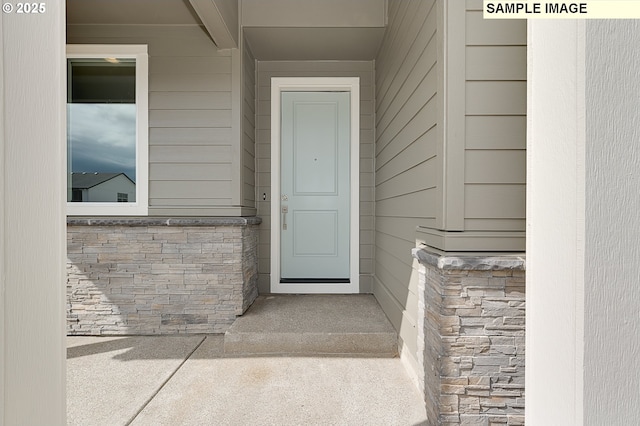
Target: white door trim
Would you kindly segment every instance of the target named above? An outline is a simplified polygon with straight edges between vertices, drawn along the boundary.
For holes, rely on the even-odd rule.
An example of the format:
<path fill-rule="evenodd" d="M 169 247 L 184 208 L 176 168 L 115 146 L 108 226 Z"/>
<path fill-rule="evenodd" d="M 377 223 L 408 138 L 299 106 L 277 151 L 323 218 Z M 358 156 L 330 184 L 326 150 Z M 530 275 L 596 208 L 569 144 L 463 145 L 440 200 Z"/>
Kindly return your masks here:
<path fill-rule="evenodd" d="M 359 293 L 359 195 L 360 191 L 359 178 L 359 107 L 360 101 L 358 77 L 272 77 L 271 82 L 271 263 L 271 293 Z M 350 146 L 350 175 L 351 179 L 350 196 L 350 284 L 342 284 L 320 283 L 318 284 L 280 283 L 280 231 L 281 221 L 280 208 L 281 202 L 280 193 L 281 95 L 282 91 L 345 91 L 350 92 Z"/>

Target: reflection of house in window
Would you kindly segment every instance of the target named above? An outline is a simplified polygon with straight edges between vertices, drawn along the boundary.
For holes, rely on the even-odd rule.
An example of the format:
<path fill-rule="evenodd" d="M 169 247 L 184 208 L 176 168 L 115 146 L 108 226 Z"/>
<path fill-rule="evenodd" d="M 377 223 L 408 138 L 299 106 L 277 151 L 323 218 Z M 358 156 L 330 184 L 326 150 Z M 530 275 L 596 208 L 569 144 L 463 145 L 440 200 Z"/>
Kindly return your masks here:
<path fill-rule="evenodd" d="M 125 173 L 100 173 L 96 172 L 92 173 L 81 173 L 75 172 L 71 174 L 72 186 L 72 202 L 135 202 L 135 197 L 136 189 L 135 184 Z"/>

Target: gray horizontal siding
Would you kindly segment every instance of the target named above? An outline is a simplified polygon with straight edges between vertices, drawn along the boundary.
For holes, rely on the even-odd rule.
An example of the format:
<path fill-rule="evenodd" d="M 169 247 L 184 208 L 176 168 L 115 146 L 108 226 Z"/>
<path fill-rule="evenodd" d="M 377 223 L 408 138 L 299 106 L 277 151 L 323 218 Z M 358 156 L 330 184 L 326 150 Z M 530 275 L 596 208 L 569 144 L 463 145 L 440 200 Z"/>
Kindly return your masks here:
<path fill-rule="evenodd" d="M 417 324 L 417 276 L 410 250 L 415 247 L 415 231 L 417 226 L 430 226 L 435 225 L 441 203 L 441 183 L 438 176 L 442 173 L 441 141 L 438 135 L 439 117 L 438 67 L 437 6 L 434 1 L 416 1 L 390 0 L 389 5 L 389 24 L 376 63 L 375 84 L 376 88 L 375 199 L 375 262 L 374 293 L 399 334 L 404 347 L 403 352 L 416 366 Z"/>
<path fill-rule="evenodd" d="M 522 115 L 526 113 L 526 81 L 475 81 L 466 81 L 466 115 Z"/>
<path fill-rule="evenodd" d="M 526 21 L 487 21 L 482 19 L 481 2 L 467 2 L 466 12 L 465 75 L 465 144 L 464 231 L 525 231 L 526 152 Z"/>
<path fill-rule="evenodd" d="M 231 156 L 231 147 L 225 145 L 215 146 L 182 146 L 177 149 L 173 146 L 166 146 L 152 146 L 149 150 L 149 157 L 151 165 L 155 163 L 205 163 L 210 164 L 221 163 L 225 164 L 230 162 Z"/>
<path fill-rule="evenodd" d="M 362 292 L 370 292 L 373 269 L 374 245 L 374 138 L 374 105 L 373 66 L 372 62 L 349 61 L 321 62 L 262 61 L 258 63 L 257 84 L 256 149 L 256 157 L 258 193 L 258 215 L 263 218 L 259 240 L 259 271 L 261 292 L 270 291 L 270 235 L 271 229 L 270 196 L 263 202 L 262 194 L 271 194 L 271 136 L 270 132 L 271 122 L 271 77 L 328 77 L 359 77 L 361 82 L 360 93 L 360 187 L 360 286 Z"/>
<path fill-rule="evenodd" d="M 522 115 L 520 116 L 466 116 L 465 120 L 466 132 L 465 145 L 468 150 L 476 149 L 493 150 L 502 150 L 506 149 L 523 150 L 526 145 L 526 117 Z"/>
<path fill-rule="evenodd" d="M 468 45 L 466 49 L 466 77 L 468 81 L 477 80 L 500 80 L 504 81 L 515 80 L 521 80 L 526 77 L 526 46 L 470 46 Z"/>
<path fill-rule="evenodd" d="M 487 150 L 475 149 L 473 150 L 466 150 L 465 157 L 465 171 L 466 181 L 471 184 L 490 184 L 494 183 L 507 184 L 526 184 L 526 153 L 522 150 Z M 495 162 L 501 165 L 500 167 L 485 167 L 490 163 Z"/>
<path fill-rule="evenodd" d="M 526 45 L 527 38 L 526 25 L 526 20 L 484 20 L 482 10 L 479 10 L 474 6 L 467 4 L 466 23 L 466 46 L 521 46 Z"/>
<path fill-rule="evenodd" d="M 410 253 L 416 242 L 416 227 L 432 229 L 445 240 L 447 231 L 511 231 L 524 229 L 524 192 L 526 176 L 525 132 L 526 94 L 526 23 L 483 21 L 482 2 L 474 0 L 450 5 L 447 17 L 439 2 L 390 0 L 388 13 L 389 23 L 376 63 L 375 224 L 375 262 L 374 293 L 399 333 L 408 355 L 415 358 L 417 317 L 416 270 Z M 445 20 L 448 27 L 436 28 Z"/>
<path fill-rule="evenodd" d="M 150 74 L 163 73 L 184 75 L 201 74 L 228 74 L 231 68 L 231 56 L 208 56 L 186 57 L 181 57 L 180 60 L 175 60 L 175 57 L 171 56 L 164 57 L 160 56 L 155 56 L 150 58 Z"/>
<path fill-rule="evenodd" d="M 160 215 L 169 212 L 185 215 L 213 214 L 220 209 L 229 215 L 233 207 L 232 166 L 232 60 L 230 51 L 219 51 L 203 29 L 197 26 L 70 25 L 67 31 L 68 44 L 148 44 L 149 55 L 149 215 Z"/>
<path fill-rule="evenodd" d="M 228 179 L 231 173 L 229 164 L 217 164 L 214 166 L 210 164 L 160 163 L 150 164 L 150 178 L 153 182 L 154 180 L 163 181 L 171 180 L 178 181 L 191 181 L 203 178 L 201 176 L 207 176 L 207 180 L 218 181 Z"/>
<path fill-rule="evenodd" d="M 164 127 L 175 128 L 175 127 L 198 128 L 223 127 L 224 128 L 230 127 L 231 121 L 231 110 L 180 110 L 176 109 L 170 110 L 158 110 L 154 109 L 150 105 L 149 118 L 149 125 L 151 128 Z"/>
<path fill-rule="evenodd" d="M 180 146 L 203 146 L 228 145 L 231 138 L 231 128 L 150 128 L 150 140 L 153 140 L 153 146 L 167 145 Z"/>
<path fill-rule="evenodd" d="M 149 93 L 149 101 L 155 110 L 227 110 L 231 109 L 231 96 L 230 92 L 220 92 L 214 96 L 207 92 L 193 91 L 187 91 L 175 92 L 167 91 L 165 92 L 159 91 Z"/>
<path fill-rule="evenodd" d="M 256 68 L 255 59 L 248 44 L 244 41 L 242 68 L 243 79 L 242 80 L 242 121 L 241 125 L 242 131 L 241 139 L 242 143 L 241 158 L 241 179 L 242 184 L 241 193 L 241 201 L 244 207 L 256 207 L 255 191 L 256 185 L 255 146 L 255 135 L 256 131 L 255 126 L 256 84 Z"/>

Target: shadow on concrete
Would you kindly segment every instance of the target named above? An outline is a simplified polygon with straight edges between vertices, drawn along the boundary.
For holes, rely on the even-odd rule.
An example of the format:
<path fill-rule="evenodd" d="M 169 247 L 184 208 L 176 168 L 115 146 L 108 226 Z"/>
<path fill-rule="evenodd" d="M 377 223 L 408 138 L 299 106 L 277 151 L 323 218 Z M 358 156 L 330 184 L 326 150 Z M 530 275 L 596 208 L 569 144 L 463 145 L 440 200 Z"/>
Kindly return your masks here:
<path fill-rule="evenodd" d="M 327 353 L 273 353 L 251 354 L 224 353 L 224 334 L 201 334 L 185 336 L 123 336 L 119 337 L 109 336 L 68 336 L 67 360 L 115 352 L 110 359 L 123 362 L 141 360 L 183 359 L 187 357 L 194 360 L 201 360 L 223 358 L 271 358 L 278 357 L 301 358 L 373 358 L 391 358 L 386 354 L 367 353 L 363 354 Z M 206 339 L 207 343 L 203 348 L 199 348 Z"/>
<path fill-rule="evenodd" d="M 112 352 L 118 352 L 111 358 L 120 361 L 128 361 L 150 359 L 183 359 L 194 351 L 205 339 L 206 335 L 193 335 L 189 336 L 138 336 L 116 337 L 87 337 L 71 336 L 67 338 L 69 342 L 78 341 L 76 342 L 86 341 L 90 342 L 73 346 L 69 345 L 67 349 L 67 359 L 85 357 Z"/>

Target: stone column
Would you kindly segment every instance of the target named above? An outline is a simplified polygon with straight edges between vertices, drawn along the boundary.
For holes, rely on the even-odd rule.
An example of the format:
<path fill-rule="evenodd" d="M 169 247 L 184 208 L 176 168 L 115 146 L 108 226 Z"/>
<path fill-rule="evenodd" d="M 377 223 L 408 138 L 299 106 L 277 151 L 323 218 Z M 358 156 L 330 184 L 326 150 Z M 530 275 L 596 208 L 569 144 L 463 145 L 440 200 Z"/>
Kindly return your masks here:
<path fill-rule="evenodd" d="M 524 257 L 515 255 L 485 256 L 444 255 L 418 248 L 412 252 L 420 263 L 419 304 L 418 357 L 423 356 L 425 399 L 429 418 L 438 420 L 433 424 L 491 425 L 496 424 L 519 425 L 524 423 L 525 292 Z"/>

